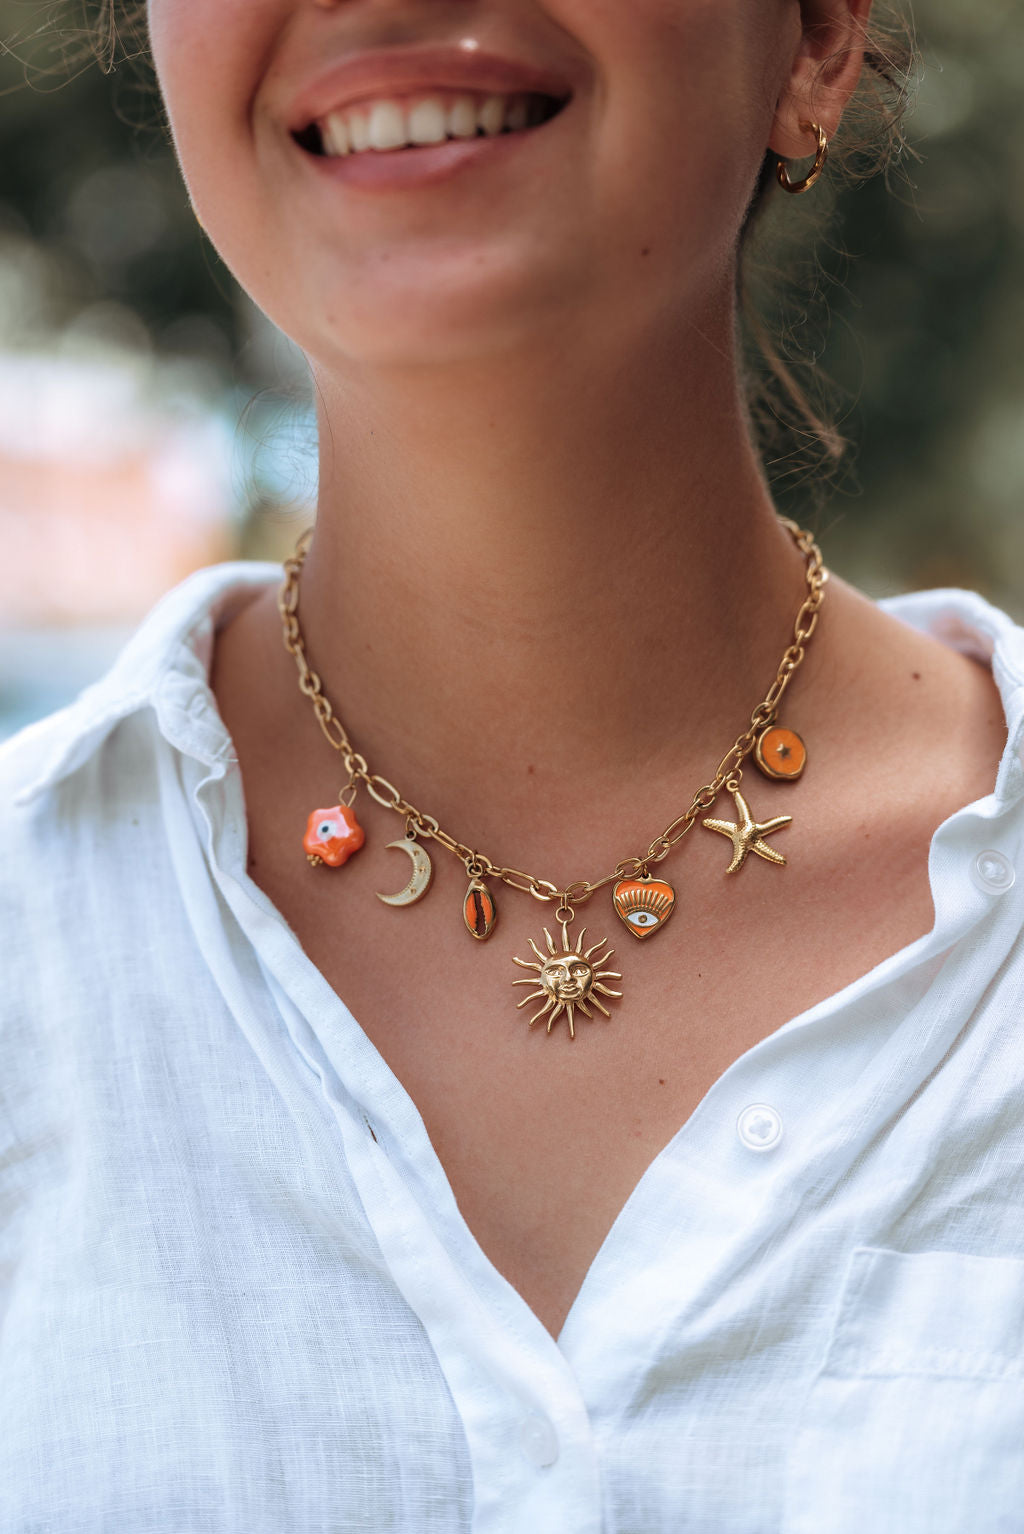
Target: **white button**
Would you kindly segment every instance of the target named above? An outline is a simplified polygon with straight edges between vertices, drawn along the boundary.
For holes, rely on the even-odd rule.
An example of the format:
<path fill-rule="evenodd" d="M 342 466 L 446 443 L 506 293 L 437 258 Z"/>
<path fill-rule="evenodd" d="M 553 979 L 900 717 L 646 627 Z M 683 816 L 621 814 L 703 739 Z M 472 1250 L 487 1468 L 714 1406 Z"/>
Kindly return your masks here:
<path fill-rule="evenodd" d="M 523 1420 L 520 1430 L 520 1443 L 524 1454 L 533 1464 L 541 1468 L 548 1467 L 555 1463 L 559 1454 L 558 1440 L 554 1429 L 547 1419 L 537 1414 L 531 1414 Z"/>
<path fill-rule="evenodd" d="M 1002 853 L 993 849 L 986 849 L 978 854 L 972 867 L 972 877 L 977 887 L 986 893 L 1002 893 L 1010 889 L 1015 881 L 1015 870 L 1008 858 Z"/>
<path fill-rule="evenodd" d="M 781 1141 L 783 1130 L 781 1117 L 773 1107 L 765 1104 L 754 1104 L 745 1108 L 739 1116 L 737 1123 L 737 1133 L 742 1143 L 750 1149 L 761 1152 L 773 1149 Z"/>

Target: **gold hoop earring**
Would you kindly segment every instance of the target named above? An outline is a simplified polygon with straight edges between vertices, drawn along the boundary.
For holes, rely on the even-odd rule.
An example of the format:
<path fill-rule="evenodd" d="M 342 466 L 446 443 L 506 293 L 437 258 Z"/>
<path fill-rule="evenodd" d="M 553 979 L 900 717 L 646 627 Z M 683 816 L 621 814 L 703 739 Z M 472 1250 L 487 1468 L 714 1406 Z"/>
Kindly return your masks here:
<path fill-rule="evenodd" d="M 817 136 L 817 148 L 812 168 L 802 180 L 795 182 L 791 181 L 788 174 L 788 162 L 780 157 L 777 163 L 777 177 L 780 185 L 789 193 L 797 195 L 809 190 L 819 178 L 824 167 L 828 154 L 828 140 L 820 125 L 806 122 L 800 122 L 801 129 Z"/>

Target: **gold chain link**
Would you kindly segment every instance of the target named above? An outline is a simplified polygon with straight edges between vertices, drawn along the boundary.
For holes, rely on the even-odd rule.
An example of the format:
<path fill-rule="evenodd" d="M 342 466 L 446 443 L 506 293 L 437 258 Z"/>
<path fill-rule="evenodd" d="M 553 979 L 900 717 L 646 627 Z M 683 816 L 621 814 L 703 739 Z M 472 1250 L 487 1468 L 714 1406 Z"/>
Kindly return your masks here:
<path fill-rule="evenodd" d="M 386 779 L 370 771 L 365 758 L 354 749 L 343 726 L 324 693 L 319 675 L 310 667 L 298 618 L 299 577 L 314 529 L 304 531 L 291 557 L 284 562 L 285 575 L 278 598 L 286 649 L 294 658 L 298 669 L 300 690 L 310 698 L 321 730 L 330 745 L 340 753 L 349 779 L 345 790 L 362 783 L 375 802 L 402 815 L 416 834 L 433 840 L 462 861 L 471 877 L 491 877 L 543 901 L 558 900 L 563 910 L 584 902 L 610 882 L 643 876 L 651 865 L 662 861 L 693 826 L 698 816 L 711 809 L 724 785 L 740 785 L 743 764 L 761 731 L 776 720 L 781 699 L 800 664 L 817 624 L 828 574 L 813 536 L 788 518 L 780 518 L 805 558 L 807 593 L 794 621 L 793 641 L 786 650 L 768 692 L 751 714 L 749 725 L 737 738 L 721 760 L 711 781 L 697 790 L 687 809 L 676 817 L 650 845 L 644 855 L 621 859 L 613 872 L 596 881 L 578 880 L 563 888 L 521 870 L 495 865 L 489 858 L 443 831 L 435 818 L 418 810 Z"/>

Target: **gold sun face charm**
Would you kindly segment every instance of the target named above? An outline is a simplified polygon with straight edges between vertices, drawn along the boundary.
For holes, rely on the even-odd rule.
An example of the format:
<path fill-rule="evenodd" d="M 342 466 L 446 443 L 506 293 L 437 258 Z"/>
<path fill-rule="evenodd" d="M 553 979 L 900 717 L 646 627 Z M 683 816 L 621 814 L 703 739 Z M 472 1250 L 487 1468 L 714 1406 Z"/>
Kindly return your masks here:
<path fill-rule="evenodd" d="M 537 1000 L 543 1003 L 529 1022 L 530 1026 L 547 1015 L 547 1034 L 564 1011 L 568 1020 L 570 1039 L 575 1039 L 574 1012 L 577 1008 L 590 1020 L 593 1015 L 589 1009 L 593 1005 L 607 1018 L 610 1014 L 597 994 L 615 998 L 623 994 L 602 984 L 608 978 L 621 978 L 621 974 L 599 968 L 614 954 L 612 948 L 599 955 L 598 950 L 605 948 L 608 939 L 602 939 L 584 951 L 582 942 L 587 928 L 581 929 L 574 949 L 569 942 L 566 920 L 559 918 L 562 930 L 562 950 L 558 950 L 548 930 L 544 929 L 548 952 L 542 952 L 530 938 L 530 945 L 539 962 L 528 961 L 515 957 L 513 962 L 537 973 L 532 978 L 513 981 L 512 985 L 528 985 L 536 988 L 517 1005 L 517 1009 Z"/>

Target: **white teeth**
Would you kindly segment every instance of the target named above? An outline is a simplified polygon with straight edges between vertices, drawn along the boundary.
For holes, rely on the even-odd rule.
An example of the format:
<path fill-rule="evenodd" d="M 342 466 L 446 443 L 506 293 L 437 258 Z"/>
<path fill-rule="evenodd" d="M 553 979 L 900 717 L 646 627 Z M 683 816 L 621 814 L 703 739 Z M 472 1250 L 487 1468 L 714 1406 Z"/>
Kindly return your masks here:
<path fill-rule="evenodd" d="M 478 113 L 478 122 L 488 136 L 495 136 L 500 133 L 504 122 L 506 102 L 506 98 L 499 96 L 490 96 L 485 100 Z"/>
<path fill-rule="evenodd" d="M 324 153 L 333 157 L 366 150 L 387 151 L 411 145 L 425 145 L 443 142 L 447 138 L 472 138 L 481 133 L 494 137 L 504 130 L 517 131 L 526 128 L 531 120 L 528 98 L 524 95 L 476 97 L 465 95 L 446 99 L 439 97 L 422 98 L 410 106 L 386 98 L 329 114 L 319 122 Z"/>
<path fill-rule="evenodd" d="M 349 133 L 345 118 L 342 114 L 336 113 L 329 116 L 324 123 L 322 131 L 325 152 L 333 157 L 348 154 L 350 147 Z"/>
<path fill-rule="evenodd" d="M 429 144 L 441 142 L 447 137 L 447 126 L 446 115 L 443 103 L 437 99 L 427 99 L 417 103 L 408 111 L 408 139 L 414 144 Z"/>
<path fill-rule="evenodd" d="M 389 101 L 378 101 L 373 104 L 370 110 L 368 132 L 369 146 L 379 151 L 388 150 L 404 146 L 409 142 L 404 112 L 397 103 Z"/>
<path fill-rule="evenodd" d="M 520 130 L 526 127 L 528 114 L 528 104 L 525 96 L 514 97 L 509 103 L 505 115 L 505 124 L 511 131 Z"/>
<path fill-rule="evenodd" d="M 343 116 L 348 125 L 350 146 L 350 151 L 359 152 L 369 149 L 370 145 L 368 118 L 365 114 L 353 111 Z"/>
<path fill-rule="evenodd" d="M 477 110 L 476 103 L 472 97 L 466 96 L 457 99 L 447 110 L 447 132 L 452 136 L 458 138 L 468 138 L 475 137 L 477 132 Z"/>

